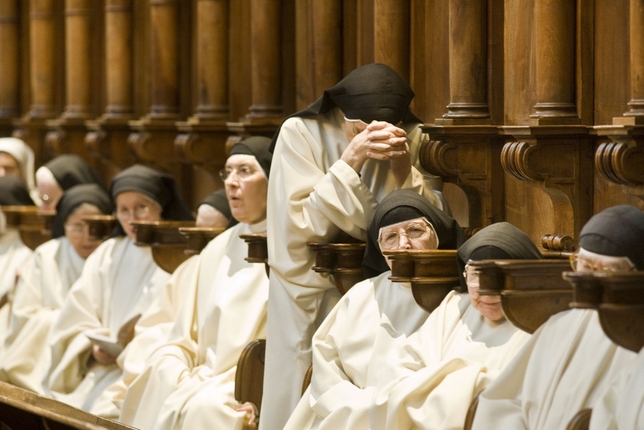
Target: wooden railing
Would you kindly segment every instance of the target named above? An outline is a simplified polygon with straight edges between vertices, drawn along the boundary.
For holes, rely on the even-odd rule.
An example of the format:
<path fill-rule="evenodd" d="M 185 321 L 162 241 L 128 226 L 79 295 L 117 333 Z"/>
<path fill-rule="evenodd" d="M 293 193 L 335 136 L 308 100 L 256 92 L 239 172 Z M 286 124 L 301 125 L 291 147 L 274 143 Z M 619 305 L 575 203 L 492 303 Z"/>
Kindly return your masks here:
<path fill-rule="evenodd" d="M 51 238 L 51 228 L 55 212 L 50 211 L 44 212 L 35 206 L 2 206 L 0 209 L 6 216 L 7 226 L 14 228 L 19 230 L 21 238 L 24 244 L 33 250 Z"/>

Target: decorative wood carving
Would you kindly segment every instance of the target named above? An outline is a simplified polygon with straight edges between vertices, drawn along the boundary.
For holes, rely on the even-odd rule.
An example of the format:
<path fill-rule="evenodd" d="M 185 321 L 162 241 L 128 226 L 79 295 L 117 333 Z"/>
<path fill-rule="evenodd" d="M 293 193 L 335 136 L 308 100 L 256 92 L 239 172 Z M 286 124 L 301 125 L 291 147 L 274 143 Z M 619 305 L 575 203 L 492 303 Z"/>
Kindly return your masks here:
<path fill-rule="evenodd" d="M 420 157 L 421 164 L 429 173 L 439 176 L 446 182 L 453 183 L 463 190 L 468 200 L 469 216 L 469 228 L 484 227 L 492 223 L 504 220 L 504 178 L 500 160 L 503 139 L 498 133 L 498 127 L 481 125 L 461 126 L 426 126 L 422 128 L 432 139 L 422 147 Z"/>
<path fill-rule="evenodd" d="M 22 240 L 24 244 L 33 250 L 51 238 L 51 226 L 55 212 L 41 212 L 39 208 L 35 206 L 1 206 L 0 210 L 5 214 L 7 226 L 18 229 Z"/>
<path fill-rule="evenodd" d="M 169 273 L 173 273 L 176 268 L 182 263 L 190 257 L 185 253 L 187 238 L 179 232 L 179 227 L 193 227 L 195 222 L 189 221 L 133 221 L 132 224 L 136 237 L 135 244 L 139 246 L 150 246 L 154 260 L 159 267 Z"/>
<path fill-rule="evenodd" d="M 337 290 L 343 295 L 355 284 L 365 279 L 362 269 L 362 263 L 366 245 L 362 243 L 325 243 L 311 242 L 307 244 L 310 249 L 316 253 L 316 262 L 312 269 L 316 272 L 321 273 L 332 274 L 334 278 Z"/>
<path fill-rule="evenodd" d="M 571 126 L 539 126 L 535 127 L 509 126 L 502 129 L 517 140 L 506 143 L 501 152 L 501 163 L 505 172 L 510 176 L 518 180 L 528 182 L 542 190 L 552 201 L 554 216 L 553 222 L 556 234 L 577 237 L 581 228 L 593 213 L 592 199 L 588 197 L 593 195 L 593 170 L 592 161 L 593 141 L 585 127 Z"/>
<path fill-rule="evenodd" d="M 186 237 L 187 241 L 186 244 L 186 249 L 183 251 L 188 255 L 196 255 L 200 253 L 210 241 L 222 233 L 226 229 L 219 228 L 189 227 L 180 227 L 179 232 Z"/>

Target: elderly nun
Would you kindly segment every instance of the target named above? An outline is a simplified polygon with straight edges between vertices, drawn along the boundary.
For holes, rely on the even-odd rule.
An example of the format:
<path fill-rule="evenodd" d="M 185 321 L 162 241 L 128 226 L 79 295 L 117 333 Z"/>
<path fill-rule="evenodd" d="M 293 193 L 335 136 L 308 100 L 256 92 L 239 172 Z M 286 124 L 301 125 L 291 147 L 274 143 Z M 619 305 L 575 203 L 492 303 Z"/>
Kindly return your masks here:
<path fill-rule="evenodd" d="M 245 346 L 252 340 L 265 337 L 266 310 L 268 294 L 268 281 L 264 265 L 247 262 L 248 246 L 239 235 L 266 233 L 266 197 L 271 159 L 269 148 L 270 140 L 262 137 L 251 137 L 234 145 L 221 173 L 232 215 L 239 223 L 212 240 L 201 253 L 193 280 L 184 286 L 182 308 L 166 341 L 151 356 L 144 371 L 130 384 L 121 412 L 120 420 L 137 428 L 174 430 L 196 428 L 241 429 L 248 417 L 234 398 L 234 383 L 238 360 Z"/>

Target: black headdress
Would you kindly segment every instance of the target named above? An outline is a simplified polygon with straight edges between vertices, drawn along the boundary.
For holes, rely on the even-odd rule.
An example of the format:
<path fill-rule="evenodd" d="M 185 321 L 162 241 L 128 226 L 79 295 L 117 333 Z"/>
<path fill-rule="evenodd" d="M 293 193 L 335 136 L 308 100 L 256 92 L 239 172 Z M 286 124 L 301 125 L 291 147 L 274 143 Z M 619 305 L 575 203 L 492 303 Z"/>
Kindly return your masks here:
<path fill-rule="evenodd" d="M 30 196 L 29 191 L 24 181 L 20 178 L 21 177 L 10 175 L 0 177 L 0 206 L 4 205 L 7 206 L 13 205 L 20 206 L 33 206 L 34 203 Z"/>
<path fill-rule="evenodd" d="M 104 184 L 98 173 L 88 164 L 84 160 L 78 156 L 73 154 L 65 154 L 56 157 L 44 165 L 52 173 L 58 184 L 64 191 L 76 185 L 94 183 L 99 185 L 105 190 Z"/>
<path fill-rule="evenodd" d="M 90 204 L 98 208 L 101 213 L 106 215 L 113 213 L 113 207 L 111 199 L 105 190 L 97 184 L 82 184 L 73 187 L 67 190 L 57 204 L 56 211 L 52 227 L 52 239 L 65 235 L 64 225 L 71 214 L 77 207 L 84 203 Z"/>

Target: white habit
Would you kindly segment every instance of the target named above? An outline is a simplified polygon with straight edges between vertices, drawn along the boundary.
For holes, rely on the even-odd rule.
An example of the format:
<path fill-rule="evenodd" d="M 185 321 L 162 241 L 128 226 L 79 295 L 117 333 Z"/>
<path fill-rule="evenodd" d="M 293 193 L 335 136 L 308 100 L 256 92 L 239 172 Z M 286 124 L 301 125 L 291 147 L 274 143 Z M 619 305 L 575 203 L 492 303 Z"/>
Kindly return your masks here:
<path fill-rule="evenodd" d="M 632 362 L 636 354 L 614 344 L 603 332 L 596 312 L 592 310 L 571 309 L 554 315 L 534 333 L 532 338 L 493 384 L 480 396 L 472 430 L 495 429 L 564 429 L 577 412 L 594 405 L 607 383 L 618 372 Z"/>
<path fill-rule="evenodd" d="M 471 306 L 469 295 L 452 291 L 406 344 L 388 357 L 391 363 L 384 371 L 392 374 L 388 383 L 386 377 L 376 390 L 370 412 L 370 429 L 402 430 L 407 429 L 459 429 L 463 427 L 467 411 L 474 396 L 488 385 L 512 359 L 531 336 L 506 321 L 494 323 L 484 318 L 478 310 Z"/>
<path fill-rule="evenodd" d="M 21 269 L 30 256 L 33 254 L 33 251 L 23 243 L 18 230 L 13 228 L 8 228 L 2 233 L 0 233 L 0 297 L 12 294 L 16 283 L 16 275 Z M 8 329 L 10 314 L 10 306 L 7 304 L 0 309 L 0 343 L 4 341 Z M 0 214 L 1 218 L 5 214 Z"/>
<path fill-rule="evenodd" d="M 66 296 L 73 284 L 80 276 L 85 260 L 79 256 L 67 238 L 63 236 L 48 241 L 37 248 L 21 270 L 20 280 L 11 307 L 11 317 L 9 331 L 0 358 L 0 380 L 42 394 L 43 390 L 42 384 L 50 365 L 49 333 L 58 316 Z"/>
<path fill-rule="evenodd" d="M 208 428 L 229 430 L 242 428 L 245 414 L 233 410 L 239 405 L 234 398 L 234 383 L 238 359 L 245 346 L 254 339 L 264 338 L 268 292 L 268 282 L 264 264 L 245 262 L 249 247 L 238 235 L 265 232 L 265 221 L 251 226 L 241 223 L 229 229 L 211 241 L 199 255 L 196 281 L 182 286 L 184 296 L 180 313 L 167 341 L 152 354 L 145 369 L 131 384 L 122 407 L 120 420 L 136 427 L 147 429 L 189 429 Z"/>
<path fill-rule="evenodd" d="M 311 361 L 311 338 L 318 325 L 339 297 L 331 278 L 311 271 L 316 256 L 306 247 L 309 241 L 331 242 L 342 231 L 357 239 L 365 240 L 367 230 L 379 201 L 396 188 L 395 179 L 391 173 L 389 161 L 367 160 L 359 175 L 340 158 L 348 144 L 344 129 L 343 113 L 338 109 L 333 109 L 312 119 L 294 117 L 286 120 L 282 125 L 273 157 L 268 193 L 268 252 L 271 269 L 265 381 L 264 387 L 270 395 L 263 397 L 261 429 L 278 430 L 282 428 L 300 398 L 302 380 Z M 419 154 L 423 134 L 416 123 L 406 128 L 413 168 L 403 187 L 417 191 L 438 207 L 443 208 L 440 200 L 420 171 Z"/>
<path fill-rule="evenodd" d="M 87 259 L 81 275 L 68 294 L 50 338 L 52 350 L 52 364 L 46 388 L 46 394 L 71 405 L 100 416 L 114 417 L 119 414 L 111 398 L 104 391 L 121 376 L 121 368 L 116 365 L 103 365 L 96 362 L 91 355 L 92 342 L 84 334 L 90 332 L 115 338 L 122 325 L 136 315 L 144 312 L 161 292 L 168 281 L 169 274 L 158 267 L 154 261 L 149 247 L 138 247 L 130 237 L 119 237 L 108 240 L 99 246 Z"/>
<path fill-rule="evenodd" d="M 383 372 L 389 363 L 387 359 L 389 353 L 397 348 L 426 321 L 429 314 L 416 303 L 409 283 L 393 283 L 388 278 L 392 273 L 388 271 L 376 277 L 358 283 L 345 294 L 323 322 L 313 337 L 313 368 L 311 384 L 296 407 L 285 428 L 292 430 L 315 429 L 349 429 L 368 428 L 367 410 L 376 385 L 382 381 Z"/>

